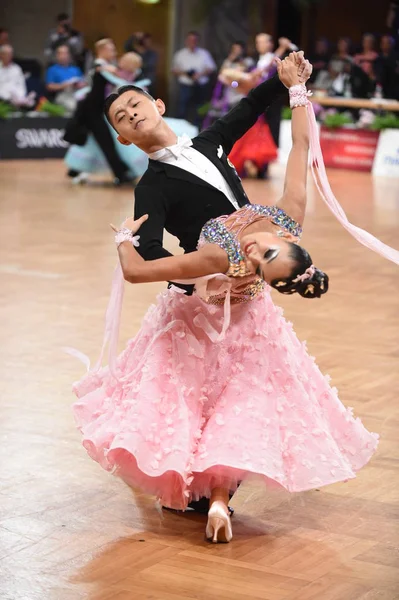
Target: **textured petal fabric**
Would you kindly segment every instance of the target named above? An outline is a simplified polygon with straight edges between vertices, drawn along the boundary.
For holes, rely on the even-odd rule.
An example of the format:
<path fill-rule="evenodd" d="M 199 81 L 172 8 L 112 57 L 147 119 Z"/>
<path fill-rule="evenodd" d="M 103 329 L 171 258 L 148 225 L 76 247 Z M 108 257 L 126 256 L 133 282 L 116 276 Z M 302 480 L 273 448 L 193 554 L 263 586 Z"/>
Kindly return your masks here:
<path fill-rule="evenodd" d="M 213 343 L 201 327 L 195 326 L 195 316 L 203 315 L 217 331 L 223 324 L 223 307 L 208 305 L 196 295 L 188 297 L 172 289 L 162 293 L 148 311 L 139 332 L 118 358 L 116 368 L 121 377 L 114 378 L 107 367 L 88 374 L 73 386 L 78 399 L 74 406 L 75 419 L 83 435 L 83 444 L 90 456 L 102 466 L 127 482 L 159 497 L 163 505 L 184 510 L 190 500 L 209 495 L 214 486 L 223 486 L 234 492 L 239 482 L 254 474 L 270 485 L 279 485 L 291 492 L 299 492 L 355 477 L 355 472 L 368 462 L 378 444 L 378 435 L 367 431 L 358 418 L 339 401 L 337 393 L 309 355 L 305 343 L 300 342 L 279 308 L 274 305 L 268 289 L 250 303 L 232 305 L 228 335 L 218 343 Z"/>

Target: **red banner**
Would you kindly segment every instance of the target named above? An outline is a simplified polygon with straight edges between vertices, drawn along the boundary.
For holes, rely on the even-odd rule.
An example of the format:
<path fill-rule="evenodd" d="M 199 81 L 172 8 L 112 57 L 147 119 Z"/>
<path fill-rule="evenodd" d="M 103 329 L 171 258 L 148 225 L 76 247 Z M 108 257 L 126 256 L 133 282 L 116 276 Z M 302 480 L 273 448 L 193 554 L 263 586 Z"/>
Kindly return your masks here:
<path fill-rule="evenodd" d="M 379 132 L 340 128 L 341 129 L 329 129 L 322 126 L 320 134 L 320 141 L 326 167 L 341 168 L 362 171 L 371 171 L 379 137 Z"/>

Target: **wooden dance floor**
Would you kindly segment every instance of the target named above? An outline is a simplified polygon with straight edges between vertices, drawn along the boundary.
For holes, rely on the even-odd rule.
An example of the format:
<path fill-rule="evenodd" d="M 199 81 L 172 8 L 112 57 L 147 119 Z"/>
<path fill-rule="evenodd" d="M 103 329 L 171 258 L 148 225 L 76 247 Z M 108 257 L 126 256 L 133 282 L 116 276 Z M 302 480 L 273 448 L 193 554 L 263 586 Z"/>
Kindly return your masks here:
<path fill-rule="evenodd" d="M 205 516 L 161 513 L 152 499 L 133 491 L 88 458 L 73 423 L 71 383 L 82 375 L 85 367 L 62 351 L 64 346 L 75 346 L 96 361 L 103 332 L 103 320 L 116 254 L 109 222 L 118 223 L 133 211 L 133 191 L 95 184 L 74 188 L 65 177 L 62 162 L 14 162 L 0 162 L 0 294 L 1 312 L 0 343 L 0 600 L 255 600 L 398 600 L 399 594 L 399 268 L 357 244 L 331 216 L 310 186 L 304 241 L 316 264 L 330 275 L 330 292 L 319 301 L 274 295 L 325 373 L 330 374 L 343 402 L 354 409 L 369 429 L 382 435 L 378 453 L 353 481 L 290 497 L 284 493 L 266 493 L 258 483 L 244 484 L 234 499 L 233 540 L 229 545 L 211 545 L 204 541 Z M 352 221 L 399 249 L 399 180 L 372 179 L 368 174 L 334 171 L 329 173 L 333 188 Z M 137 331 L 143 316 L 163 284 L 126 286 L 120 347 Z M 248 182 L 245 187 L 252 201 L 269 204 L 278 199 L 284 178 L 281 168 L 275 167 L 269 182 Z M 167 236 L 166 247 L 176 251 L 176 241 Z"/>

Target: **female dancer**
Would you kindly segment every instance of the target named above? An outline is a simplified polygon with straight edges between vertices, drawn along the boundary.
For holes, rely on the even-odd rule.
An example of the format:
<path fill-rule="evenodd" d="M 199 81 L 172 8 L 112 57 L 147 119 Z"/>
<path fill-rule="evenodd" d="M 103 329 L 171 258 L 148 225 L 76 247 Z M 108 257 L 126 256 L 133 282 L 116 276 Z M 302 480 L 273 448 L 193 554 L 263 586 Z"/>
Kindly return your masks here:
<path fill-rule="evenodd" d="M 146 262 L 134 250 L 137 239 L 134 235 L 145 218 L 126 221 L 116 237 L 124 278 L 132 282 L 199 279 L 195 296 L 188 298 L 177 288 L 165 291 L 147 313 L 140 331 L 119 357 L 115 358 L 117 328 L 122 296 L 117 273 L 108 313 L 107 334 L 111 335 L 110 367 L 92 370 L 73 387 L 79 399 L 74 406 L 75 418 L 84 438 L 83 443 L 92 458 L 127 482 L 159 497 L 163 505 L 183 510 L 190 500 L 206 496 L 211 500 L 205 536 L 215 542 L 232 540 L 232 530 L 227 504 L 229 495 L 249 474 L 256 474 L 265 482 L 278 484 L 291 492 L 299 492 L 355 477 L 355 472 L 368 462 L 376 448 L 378 436 L 369 432 L 342 404 L 328 382 L 271 299 L 269 285 L 284 293 L 298 293 L 307 298 L 319 297 L 328 290 L 328 276 L 314 267 L 307 252 L 297 243 L 301 235 L 306 203 L 306 178 L 309 141 L 306 88 L 298 84 L 296 62 L 287 58 L 279 67 L 280 79 L 289 87 L 293 114 L 293 145 L 288 164 L 283 196 L 276 207 L 249 205 L 228 217 L 214 219 L 203 227 L 198 252 Z"/>

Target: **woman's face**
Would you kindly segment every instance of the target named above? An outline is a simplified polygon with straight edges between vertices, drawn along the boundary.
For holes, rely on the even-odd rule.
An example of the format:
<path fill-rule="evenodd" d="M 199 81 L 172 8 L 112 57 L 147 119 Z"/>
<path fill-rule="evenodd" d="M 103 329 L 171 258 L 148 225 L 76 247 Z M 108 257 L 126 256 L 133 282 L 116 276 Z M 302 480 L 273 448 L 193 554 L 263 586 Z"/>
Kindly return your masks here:
<path fill-rule="evenodd" d="M 348 54 L 349 48 L 348 43 L 346 39 L 339 39 L 337 47 L 338 47 L 338 51 L 343 54 Z"/>
<path fill-rule="evenodd" d="M 321 55 L 327 54 L 328 50 L 328 47 L 326 41 L 322 39 L 318 40 L 316 42 L 315 48 L 316 54 Z"/>
<path fill-rule="evenodd" d="M 295 237 L 288 233 L 284 233 L 282 238 L 273 233 L 258 232 L 241 237 L 240 243 L 241 249 L 245 257 L 245 261 L 248 269 L 251 273 L 255 273 L 269 283 L 275 279 L 279 278 L 284 279 L 289 277 L 293 269 L 293 262 L 290 254 L 291 248 L 290 244 L 296 241 Z"/>
<path fill-rule="evenodd" d="M 370 35 L 365 35 L 363 38 L 363 48 L 365 52 L 370 51 L 372 51 L 374 48 L 374 36 Z"/>
<path fill-rule="evenodd" d="M 239 59 L 243 55 L 244 51 L 243 47 L 239 44 L 232 44 L 230 52 L 230 56 L 231 60 L 235 60 Z"/>

